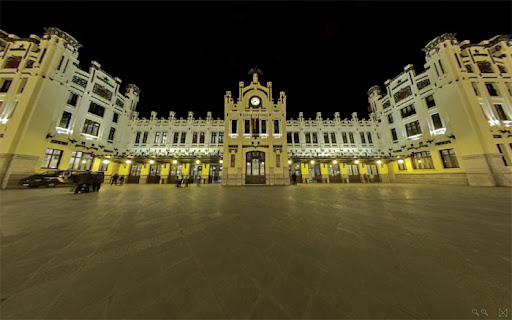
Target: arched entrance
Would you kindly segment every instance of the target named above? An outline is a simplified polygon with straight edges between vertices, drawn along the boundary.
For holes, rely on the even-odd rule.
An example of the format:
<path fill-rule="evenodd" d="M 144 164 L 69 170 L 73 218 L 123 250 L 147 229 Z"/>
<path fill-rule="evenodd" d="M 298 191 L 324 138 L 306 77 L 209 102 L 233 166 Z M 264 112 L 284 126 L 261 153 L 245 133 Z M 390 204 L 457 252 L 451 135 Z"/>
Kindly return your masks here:
<path fill-rule="evenodd" d="M 265 175 L 265 153 L 260 151 L 251 151 L 246 153 L 246 177 L 245 184 L 266 184 Z"/>

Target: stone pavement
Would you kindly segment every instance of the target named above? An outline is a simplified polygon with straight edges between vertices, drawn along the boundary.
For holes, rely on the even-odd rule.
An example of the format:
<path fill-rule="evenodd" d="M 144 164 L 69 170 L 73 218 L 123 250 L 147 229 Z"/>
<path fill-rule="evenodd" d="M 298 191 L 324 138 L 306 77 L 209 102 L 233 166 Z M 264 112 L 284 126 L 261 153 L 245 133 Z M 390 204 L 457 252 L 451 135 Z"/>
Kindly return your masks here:
<path fill-rule="evenodd" d="M 511 189 L 434 185 L 383 184 L 312 184 L 284 187 L 222 187 L 218 185 L 193 185 L 180 189 L 170 185 L 127 185 L 120 187 L 104 186 L 99 193 L 73 194 L 66 188 L 1 191 L 1 319 L 68 318 L 97 319 L 142 318 L 391 318 L 477 318 L 470 310 L 486 308 L 491 318 L 498 318 L 498 308 L 508 308 L 508 319 L 511 313 Z"/>

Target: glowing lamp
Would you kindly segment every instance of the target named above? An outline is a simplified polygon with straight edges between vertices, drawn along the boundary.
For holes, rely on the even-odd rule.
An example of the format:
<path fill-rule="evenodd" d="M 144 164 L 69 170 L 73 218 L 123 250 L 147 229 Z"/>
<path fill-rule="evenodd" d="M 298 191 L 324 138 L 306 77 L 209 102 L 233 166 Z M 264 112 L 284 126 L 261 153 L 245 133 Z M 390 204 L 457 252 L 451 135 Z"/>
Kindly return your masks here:
<path fill-rule="evenodd" d="M 359 160 L 355 160 L 354 162 L 355 164 L 359 164 L 361 162 Z"/>
<path fill-rule="evenodd" d="M 107 164 L 111 161 L 108 160 L 103 160 L 103 164 Z"/>
<path fill-rule="evenodd" d="M 172 160 L 173 165 L 174 164 L 177 164 L 177 160 Z"/>
<path fill-rule="evenodd" d="M 421 163 L 421 160 L 418 160 L 418 163 Z"/>
<path fill-rule="evenodd" d="M 150 160 L 149 162 L 150 164 L 154 164 L 156 162 L 154 160 Z"/>
<path fill-rule="evenodd" d="M 200 164 L 200 160 L 196 160 L 195 162 L 196 164 Z"/>
<path fill-rule="evenodd" d="M 316 162 L 313 160 L 311 160 L 310 163 L 313 164 Z"/>
<path fill-rule="evenodd" d="M 219 163 L 222 164 L 223 162 L 222 158 L 220 161 L 219 159 Z"/>
<path fill-rule="evenodd" d="M 86 163 L 86 160 L 82 160 L 82 163 Z"/>
<path fill-rule="evenodd" d="M 288 164 L 291 164 L 293 162 L 290 160 L 288 160 Z"/>
<path fill-rule="evenodd" d="M 337 160 L 333 160 L 332 162 L 333 164 L 337 164 Z"/>
<path fill-rule="evenodd" d="M 132 161 L 130 160 L 126 160 L 125 163 L 127 164 L 131 164 Z"/>
<path fill-rule="evenodd" d="M 382 161 L 381 160 L 377 160 L 376 163 L 378 164 L 382 164 Z"/>
<path fill-rule="evenodd" d="M 399 165 L 400 164 L 403 164 L 405 162 L 403 161 L 405 160 L 402 159 L 398 160 Z"/>

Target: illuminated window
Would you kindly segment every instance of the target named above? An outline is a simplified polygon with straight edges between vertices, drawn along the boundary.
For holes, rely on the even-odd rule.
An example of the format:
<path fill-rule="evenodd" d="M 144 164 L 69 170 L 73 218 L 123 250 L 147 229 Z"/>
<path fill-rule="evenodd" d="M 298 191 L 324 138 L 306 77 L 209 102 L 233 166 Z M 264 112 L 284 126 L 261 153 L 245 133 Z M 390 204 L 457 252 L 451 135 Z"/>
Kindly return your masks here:
<path fill-rule="evenodd" d="M 215 145 L 217 138 L 217 134 L 216 132 L 212 132 L 211 135 L 211 143 L 214 143 Z"/>
<path fill-rule="evenodd" d="M 76 106 L 77 105 L 78 97 L 80 97 L 76 94 L 72 92 L 70 92 L 68 97 L 67 104 L 72 106 Z"/>
<path fill-rule="evenodd" d="M 164 144 L 166 143 L 168 135 L 168 132 L 162 132 L 162 138 L 161 143 Z"/>
<path fill-rule="evenodd" d="M 443 149 L 445 150 L 440 150 L 440 154 L 441 158 L 444 168 L 459 168 L 459 165 L 455 154 L 454 149 Z"/>
<path fill-rule="evenodd" d="M 113 127 L 111 127 L 109 132 L 108 139 L 108 140 L 113 141 L 114 139 L 116 129 Z"/>
<path fill-rule="evenodd" d="M 224 132 L 219 132 L 218 139 L 218 143 L 223 143 Z"/>
<path fill-rule="evenodd" d="M 431 116 L 433 123 L 434 129 L 439 129 L 443 128 L 442 122 L 438 113 L 436 113 Z"/>
<path fill-rule="evenodd" d="M 42 162 L 41 168 L 45 168 L 56 169 L 59 167 L 60 162 L 63 152 L 62 150 L 54 149 L 46 149 L 45 155 Z"/>
<path fill-rule="evenodd" d="M 103 163 L 103 161 L 101 161 L 99 165 L 98 171 L 108 171 L 109 163 Z"/>
<path fill-rule="evenodd" d="M 404 160 L 401 164 L 399 161 L 398 165 L 398 169 L 401 170 L 407 170 L 406 164 Z"/>
<path fill-rule="evenodd" d="M 65 111 L 64 111 L 60 121 L 58 127 L 64 128 L 68 128 L 69 126 L 72 115 L 73 114 Z"/>
<path fill-rule="evenodd" d="M 397 141 L 398 140 L 396 130 L 397 129 L 393 128 L 391 130 L 392 139 L 393 141 Z"/>
<path fill-rule="evenodd" d="M 94 121 L 87 119 L 86 119 L 84 123 L 84 124 L 82 132 L 83 133 L 95 136 L 98 136 L 98 132 L 100 127 L 100 124 Z"/>
<path fill-rule="evenodd" d="M 420 152 L 412 153 L 411 159 L 413 164 L 413 168 L 416 169 L 435 169 L 432 160 L 431 155 L 429 151 L 422 151 L 424 152 Z"/>
<path fill-rule="evenodd" d="M 69 168 L 67 169 L 74 170 L 90 170 L 92 163 L 93 158 L 91 153 L 86 153 L 75 151 L 77 152 L 72 152 L 71 159 L 70 157 Z"/>
<path fill-rule="evenodd" d="M 154 144 L 159 144 L 160 140 L 160 132 L 155 132 Z"/>
<path fill-rule="evenodd" d="M 406 124 L 405 127 L 407 134 L 408 137 L 411 136 L 417 135 L 422 133 L 419 121 L 417 120 Z"/>

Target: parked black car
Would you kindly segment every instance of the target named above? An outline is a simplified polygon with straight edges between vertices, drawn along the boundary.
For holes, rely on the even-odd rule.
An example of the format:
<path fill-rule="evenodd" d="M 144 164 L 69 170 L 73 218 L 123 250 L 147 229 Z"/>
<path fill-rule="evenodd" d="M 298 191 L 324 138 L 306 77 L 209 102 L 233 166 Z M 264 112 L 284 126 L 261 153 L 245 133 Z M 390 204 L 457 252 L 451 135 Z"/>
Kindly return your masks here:
<path fill-rule="evenodd" d="M 60 184 L 69 184 L 68 180 L 63 176 L 63 171 L 56 171 L 52 172 L 47 172 L 40 174 L 36 174 L 20 180 L 18 184 L 24 186 L 31 188 L 36 188 L 41 186 L 54 187 Z"/>

